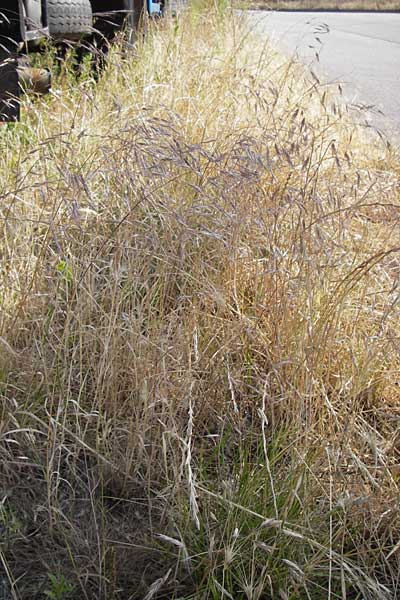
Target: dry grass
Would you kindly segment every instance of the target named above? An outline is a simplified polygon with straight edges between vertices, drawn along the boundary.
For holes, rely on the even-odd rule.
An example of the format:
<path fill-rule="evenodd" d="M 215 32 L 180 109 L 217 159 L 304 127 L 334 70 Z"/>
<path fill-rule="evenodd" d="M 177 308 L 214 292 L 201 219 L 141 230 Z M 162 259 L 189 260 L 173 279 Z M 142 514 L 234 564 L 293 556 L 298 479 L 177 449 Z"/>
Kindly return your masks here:
<path fill-rule="evenodd" d="M 353 127 L 330 91 L 310 80 L 300 67 L 254 39 L 234 15 L 221 16 L 218 8 L 210 11 L 194 10 L 178 21 L 169 20 L 150 28 L 134 57 L 114 49 L 106 72 L 96 87 L 87 74 L 76 84 L 66 70 L 60 74 L 51 99 L 25 102 L 23 124 L 0 131 L 1 229 L 1 431 L 0 593 L 6 598 L 149 599 L 394 598 L 398 596 L 399 348 L 399 155 L 378 139 Z"/>
<path fill-rule="evenodd" d="M 400 11 L 400 4 L 399 0 L 248 0 L 248 3 L 240 2 L 241 7 L 245 4 L 250 8 L 257 8 L 265 10 L 300 10 L 337 11 L 362 11 L 375 12 Z"/>

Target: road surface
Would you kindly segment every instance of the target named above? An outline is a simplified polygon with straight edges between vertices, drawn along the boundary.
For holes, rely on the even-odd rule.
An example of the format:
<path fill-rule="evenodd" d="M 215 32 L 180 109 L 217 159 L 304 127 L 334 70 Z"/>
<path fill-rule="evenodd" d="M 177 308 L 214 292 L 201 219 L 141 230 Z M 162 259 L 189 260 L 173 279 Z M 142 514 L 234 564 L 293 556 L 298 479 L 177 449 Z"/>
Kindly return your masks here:
<path fill-rule="evenodd" d="M 359 119 L 366 121 L 381 131 L 389 138 L 398 142 L 400 138 L 400 14 L 370 13 L 286 12 L 248 11 L 248 19 L 257 32 L 267 33 L 273 42 L 284 52 L 291 55 L 295 54 L 325 81 L 341 84 L 347 103 L 354 106 L 371 107 L 367 110 L 363 109 Z"/>

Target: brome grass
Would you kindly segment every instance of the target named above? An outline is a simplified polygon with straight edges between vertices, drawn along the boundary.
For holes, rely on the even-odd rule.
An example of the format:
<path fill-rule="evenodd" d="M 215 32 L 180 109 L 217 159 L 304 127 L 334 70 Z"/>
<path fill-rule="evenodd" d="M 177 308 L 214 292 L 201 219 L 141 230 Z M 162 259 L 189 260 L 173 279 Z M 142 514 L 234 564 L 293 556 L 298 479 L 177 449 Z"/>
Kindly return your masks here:
<path fill-rule="evenodd" d="M 133 52 L 115 46 L 98 85 L 86 70 L 78 79 L 62 67 L 49 99 L 25 99 L 23 123 L 0 131 L 1 231 L 1 423 L 0 588 L 7 598 L 143 599 L 396 598 L 398 591 L 399 495 L 398 395 L 399 351 L 399 156 L 396 150 L 351 123 L 333 90 L 325 89 L 294 61 L 287 61 L 248 31 L 243 21 L 218 7 L 194 7 L 181 18 L 151 25 Z"/>

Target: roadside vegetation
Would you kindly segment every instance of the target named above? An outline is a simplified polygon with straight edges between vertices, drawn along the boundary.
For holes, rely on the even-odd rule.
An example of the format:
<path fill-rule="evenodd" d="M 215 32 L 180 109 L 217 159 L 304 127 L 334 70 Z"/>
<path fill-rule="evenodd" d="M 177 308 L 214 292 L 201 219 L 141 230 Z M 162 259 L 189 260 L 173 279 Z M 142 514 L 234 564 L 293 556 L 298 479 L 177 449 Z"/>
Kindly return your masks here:
<path fill-rule="evenodd" d="M 248 0 L 245 2 L 239 0 L 238 3 L 241 7 L 245 6 L 250 9 L 275 10 L 301 10 L 336 11 L 364 11 L 373 12 L 400 11 L 400 4 L 399 0 Z"/>
<path fill-rule="evenodd" d="M 133 55 L 117 45 L 97 85 L 86 63 L 78 80 L 67 62 L 60 70 L 49 98 L 25 98 L 23 123 L 0 129 L 1 262 L 0 403 L 0 597 L 18 599 L 310 599 L 393 599 L 399 596 L 400 517 L 398 480 L 400 471 L 399 394 L 400 161 L 398 152 L 372 131 L 351 123 L 337 89 L 327 88 L 294 61 L 289 61 L 249 32 L 240 19 L 219 7 L 194 6 L 186 15 L 148 26 Z"/>

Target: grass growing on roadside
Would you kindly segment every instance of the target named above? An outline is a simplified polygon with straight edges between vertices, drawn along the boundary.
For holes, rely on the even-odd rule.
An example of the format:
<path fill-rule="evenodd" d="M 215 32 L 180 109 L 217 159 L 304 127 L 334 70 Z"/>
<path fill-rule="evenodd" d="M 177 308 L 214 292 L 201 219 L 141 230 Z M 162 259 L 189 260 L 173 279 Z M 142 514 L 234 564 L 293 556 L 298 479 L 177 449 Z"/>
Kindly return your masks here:
<path fill-rule="evenodd" d="M 0 341 L 1 431 L 1 585 L 12 598 L 211 598 L 396 598 L 398 583 L 398 396 L 399 158 L 395 151 L 351 124 L 335 97 L 301 69 L 255 38 L 234 15 L 196 8 L 180 19 L 153 25 L 131 55 L 116 47 L 97 86 L 87 74 L 77 82 L 62 70 L 50 98 L 24 104 L 24 123 L 0 131 L 1 247 L 2 260 Z"/>

